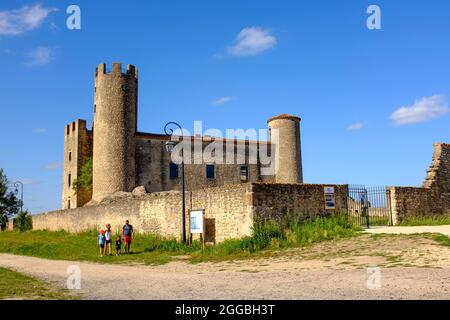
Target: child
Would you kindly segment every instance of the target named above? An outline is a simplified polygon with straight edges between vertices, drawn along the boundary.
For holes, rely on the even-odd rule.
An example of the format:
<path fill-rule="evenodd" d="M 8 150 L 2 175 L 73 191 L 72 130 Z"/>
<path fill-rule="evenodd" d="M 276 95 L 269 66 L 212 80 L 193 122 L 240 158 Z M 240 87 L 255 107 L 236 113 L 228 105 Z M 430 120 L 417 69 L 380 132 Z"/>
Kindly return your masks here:
<path fill-rule="evenodd" d="M 106 239 L 105 235 L 105 231 L 104 230 L 100 230 L 98 237 L 98 243 L 100 251 L 100 256 L 103 256 L 104 252 Z"/>
<path fill-rule="evenodd" d="M 118 236 L 116 242 L 115 241 L 116 249 L 116 256 L 119 256 L 121 252 L 121 246 L 122 242 L 121 240 L 121 236 Z"/>
<path fill-rule="evenodd" d="M 112 240 L 111 238 L 112 234 L 111 230 L 111 226 L 112 225 L 108 224 L 106 226 L 105 237 L 106 239 L 104 253 L 106 255 L 107 255 L 109 251 L 109 255 L 112 256 Z"/>

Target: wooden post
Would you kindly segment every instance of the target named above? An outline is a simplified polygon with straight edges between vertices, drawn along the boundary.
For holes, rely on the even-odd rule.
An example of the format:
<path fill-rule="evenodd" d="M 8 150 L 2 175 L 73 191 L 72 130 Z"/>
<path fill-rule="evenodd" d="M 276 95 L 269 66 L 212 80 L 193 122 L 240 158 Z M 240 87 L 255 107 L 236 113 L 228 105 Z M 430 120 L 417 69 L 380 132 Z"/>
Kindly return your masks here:
<path fill-rule="evenodd" d="M 187 218 L 189 222 L 188 225 L 188 236 L 189 234 L 188 240 L 189 238 L 188 243 L 190 248 L 192 243 L 191 225 L 191 211 L 192 210 L 188 209 L 187 214 Z"/>
<path fill-rule="evenodd" d="M 206 230 L 205 225 L 205 210 L 203 210 L 202 217 L 202 221 L 203 219 L 202 224 L 203 228 L 202 233 L 202 250 L 204 250 L 205 246 L 205 228 Z"/>

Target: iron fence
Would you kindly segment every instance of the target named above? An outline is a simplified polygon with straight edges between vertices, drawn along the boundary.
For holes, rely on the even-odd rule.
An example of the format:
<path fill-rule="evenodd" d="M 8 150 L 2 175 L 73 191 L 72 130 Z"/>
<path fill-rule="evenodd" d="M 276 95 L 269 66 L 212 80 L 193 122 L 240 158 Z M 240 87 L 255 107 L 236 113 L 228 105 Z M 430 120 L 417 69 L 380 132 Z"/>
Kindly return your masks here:
<path fill-rule="evenodd" d="M 390 190 L 384 186 L 379 186 L 367 187 L 363 185 L 349 185 L 347 201 L 348 207 L 348 218 L 356 223 L 367 227 L 379 225 L 384 226 L 392 225 L 392 216 L 390 198 Z"/>

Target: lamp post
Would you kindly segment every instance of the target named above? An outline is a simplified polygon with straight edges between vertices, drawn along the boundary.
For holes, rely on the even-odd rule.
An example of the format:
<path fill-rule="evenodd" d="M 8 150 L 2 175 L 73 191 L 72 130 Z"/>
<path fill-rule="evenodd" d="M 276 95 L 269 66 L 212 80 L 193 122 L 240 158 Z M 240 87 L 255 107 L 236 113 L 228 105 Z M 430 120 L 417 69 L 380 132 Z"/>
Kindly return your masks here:
<path fill-rule="evenodd" d="M 17 181 L 15 182 L 7 184 L 11 186 L 15 186 L 14 187 L 16 191 L 17 192 L 19 188 L 20 185 L 21 195 L 21 201 L 20 205 L 21 209 L 21 213 L 23 210 L 23 183 L 21 181 Z"/>
<path fill-rule="evenodd" d="M 181 162 L 182 168 L 182 175 L 181 179 L 182 185 L 182 239 L 183 243 L 186 243 L 186 235 L 185 202 L 185 177 L 184 154 L 184 147 L 181 150 L 182 164 Z M 173 150 L 176 144 L 172 139 L 174 129 L 170 128 L 171 125 L 175 126 L 179 128 L 181 132 L 181 137 L 182 135 L 184 140 L 183 130 L 179 124 L 175 122 L 170 122 L 165 125 L 164 130 L 165 134 L 170 137 L 170 140 L 166 142 L 165 146 L 167 152 L 171 153 Z"/>

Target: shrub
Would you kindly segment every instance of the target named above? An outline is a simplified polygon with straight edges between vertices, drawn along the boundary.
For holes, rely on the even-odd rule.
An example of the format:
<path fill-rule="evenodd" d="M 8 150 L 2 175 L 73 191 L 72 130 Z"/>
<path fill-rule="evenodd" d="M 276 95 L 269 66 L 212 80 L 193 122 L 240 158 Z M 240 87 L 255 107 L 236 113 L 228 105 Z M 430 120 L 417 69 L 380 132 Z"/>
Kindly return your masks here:
<path fill-rule="evenodd" d="M 32 229 L 32 218 L 29 214 L 28 211 L 21 211 L 16 217 L 14 223 L 14 228 L 20 230 L 18 231 L 24 232 Z"/>

